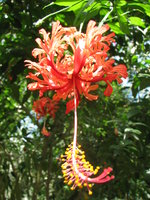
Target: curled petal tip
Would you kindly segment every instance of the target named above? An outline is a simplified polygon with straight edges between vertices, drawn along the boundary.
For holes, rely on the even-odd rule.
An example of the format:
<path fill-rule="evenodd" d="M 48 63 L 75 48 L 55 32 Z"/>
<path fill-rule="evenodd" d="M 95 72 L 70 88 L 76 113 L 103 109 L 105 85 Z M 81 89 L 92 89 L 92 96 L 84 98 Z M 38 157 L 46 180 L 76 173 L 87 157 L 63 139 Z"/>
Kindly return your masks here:
<path fill-rule="evenodd" d="M 113 175 L 109 177 L 112 179 L 110 180 L 112 180 L 116 177 Z"/>

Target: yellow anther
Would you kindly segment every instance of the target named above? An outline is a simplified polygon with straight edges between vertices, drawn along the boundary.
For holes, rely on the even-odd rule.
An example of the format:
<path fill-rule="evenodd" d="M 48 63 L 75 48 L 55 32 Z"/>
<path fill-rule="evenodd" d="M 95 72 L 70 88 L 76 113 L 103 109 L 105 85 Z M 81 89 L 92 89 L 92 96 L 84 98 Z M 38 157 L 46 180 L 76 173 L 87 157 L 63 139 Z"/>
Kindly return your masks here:
<path fill-rule="evenodd" d="M 61 166 L 61 167 L 64 171 L 66 168 L 66 166 Z"/>
<path fill-rule="evenodd" d="M 77 174 L 76 173 L 75 178 L 76 180 L 79 179 Z"/>
<path fill-rule="evenodd" d="M 72 190 L 74 190 L 74 187 L 69 188 Z"/>
<path fill-rule="evenodd" d="M 78 148 L 81 148 L 81 145 L 78 145 Z"/>
<path fill-rule="evenodd" d="M 82 188 L 82 184 L 80 183 L 78 183 L 78 187 L 81 188 Z"/>
<path fill-rule="evenodd" d="M 76 167 L 79 168 L 79 164 L 76 164 Z"/>
<path fill-rule="evenodd" d="M 88 168 L 88 167 L 85 163 L 83 166 L 84 168 Z"/>
<path fill-rule="evenodd" d="M 74 176 L 71 172 L 70 175 L 70 177 L 73 177 Z"/>
<path fill-rule="evenodd" d="M 76 153 L 75 156 L 76 160 L 78 157 L 78 155 Z"/>
<path fill-rule="evenodd" d="M 98 171 L 96 168 L 94 171 L 94 175 L 95 175 L 99 172 Z"/>
<path fill-rule="evenodd" d="M 63 177 L 69 176 L 65 173 L 64 172 Z"/>
<path fill-rule="evenodd" d="M 75 180 L 75 184 L 78 185 L 79 184 L 79 180 Z"/>
<path fill-rule="evenodd" d="M 94 170 L 92 165 L 90 168 L 91 173 L 92 172 L 94 171 Z"/>
<path fill-rule="evenodd" d="M 69 180 L 68 185 L 71 185 L 72 184 L 72 180 Z"/>
<path fill-rule="evenodd" d="M 71 154 L 68 154 L 67 159 L 70 159 L 71 158 Z"/>
<path fill-rule="evenodd" d="M 86 158 L 85 157 L 85 155 L 82 155 L 82 159 Z"/>
<path fill-rule="evenodd" d="M 79 152 L 82 154 L 85 154 L 85 152 L 83 151 Z"/>
<path fill-rule="evenodd" d="M 80 152 L 76 149 L 75 152 L 77 154 Z"/>
<path fill-rule="evenodd" d="M 84 183 L 85 188 L 87 185 L 87 183 Z"/>
<path fill-rule="evenodd" d="M 93 187 L 92 186 L 92 184 L 89 184 L 89 188 Z"/>
<path fill-rule="evenodd" d="M 61 155 L 61 158 L 65 157 L 63 156 L 65 155 Z"/>
<path fill-rule="evenodd" d="M 98 166 L 95 168 L 99 170 L 101 168 Z"/>
<path fill-rule="evenodd" d="M 89 191 L 89 195 L 92 195 L 92 191 L 90 189 Z"/>

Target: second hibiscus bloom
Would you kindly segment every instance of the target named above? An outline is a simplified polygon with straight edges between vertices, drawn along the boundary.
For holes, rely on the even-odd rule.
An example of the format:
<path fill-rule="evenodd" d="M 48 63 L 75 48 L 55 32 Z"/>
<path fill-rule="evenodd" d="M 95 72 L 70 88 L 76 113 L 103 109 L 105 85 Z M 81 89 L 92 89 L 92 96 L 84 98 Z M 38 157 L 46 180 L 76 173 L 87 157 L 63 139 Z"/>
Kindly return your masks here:
<path fill-rule="evenodd" d="M 46 136 L 50 136 L 50 132 L 46 129 L 46 117 L 49 116 L 49 117 L 54 119 L 55 118 L 55 114 L 58 108 L 57 104 L 58 103 L 53 101 L 48 97 L 43 97 L 39 99 L 35 101 L 34 101 L 32 109 L 33 109 L 36 114 L 37 119 L 39 120 L 40 118 L 44 118 L 44 123 L 41 133 Z"/>

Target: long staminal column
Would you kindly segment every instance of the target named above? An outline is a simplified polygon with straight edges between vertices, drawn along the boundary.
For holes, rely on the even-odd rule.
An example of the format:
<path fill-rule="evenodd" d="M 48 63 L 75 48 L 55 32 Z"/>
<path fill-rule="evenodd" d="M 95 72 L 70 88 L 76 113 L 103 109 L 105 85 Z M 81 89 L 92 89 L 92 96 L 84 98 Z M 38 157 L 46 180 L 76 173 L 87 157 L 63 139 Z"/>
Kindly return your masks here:
<path fill-rule="evenodd" d="M 72 185 L 71 188 L 73 190 L 77 187 L 82 188 L 83 186 L 88 188 L 89 195 L 92 195 L 91 187 L 93 186 L 93 183 L 97 183 L 101 184 L 109 181 L 115 178 L 113 177 L 115 176 L 109 176 L 109 175 L 112 170 L 111 166 L 105 169 L 104 169 L 102 173 L 98 176 L 94 178 L 91 178 L 91 176 L 96 175 L 101 167 L 97 166 L 94 170 L 94 168 L 85 158 L 85 152 L 81 150 L 81 145 L 77 145 L 77 107 L 76 96 L 75 83 L 74 86 L 74 134 L 73 143 L 69 145 L 67 149 L 66 150 L 65 155 L 61 155 L 62 162 L 63 162 L 62 166 L 62 170 L 65 181 L 63 181 L 69 185 Z"/>

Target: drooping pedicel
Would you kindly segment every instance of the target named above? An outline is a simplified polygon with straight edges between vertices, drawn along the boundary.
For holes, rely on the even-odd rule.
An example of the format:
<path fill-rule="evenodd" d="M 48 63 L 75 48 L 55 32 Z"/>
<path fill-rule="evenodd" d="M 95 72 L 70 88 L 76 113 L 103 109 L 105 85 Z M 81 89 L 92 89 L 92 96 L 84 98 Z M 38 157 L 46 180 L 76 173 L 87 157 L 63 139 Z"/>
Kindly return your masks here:
<path fill-rule="evenodd" d="M 94 178 L 93 178 L 90 176 L 96 175 L 99 171 L 100 167 L 98 165 L 94 170 L 94 167 L 88 162 L 90 161 L 86 161 L 85 156 L 85 152 L 81 150 L 81 145 L 78 145 L 75 150 L 75 155 L 73 152 L 73 142 L 66 150 L 65 155 L 61 155 L 61 158 L 63 163 L 61 167 L 62 167 L 63 176 L 65 180 L 64 179 L 64 183 L 67 183 L 70 187 L 71 185 L 71 190 L 73 190 L 77 187 L 81 188 L 83 187 L 87 187 L 90 196 L 92 193 L 91 189 L 93 185 L 93 183 L 97 183 L 101 184 L 109 181 L 113 179 L 114 179 L 114 176 L 112 174 L 111 176 L 109 175 L 112 170 L 111 166 L 103 170 L 103 172 L 98 176 Z"/>

